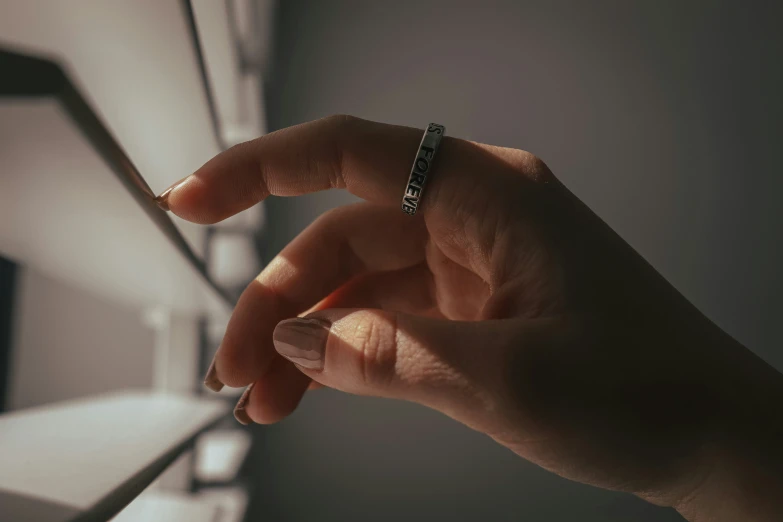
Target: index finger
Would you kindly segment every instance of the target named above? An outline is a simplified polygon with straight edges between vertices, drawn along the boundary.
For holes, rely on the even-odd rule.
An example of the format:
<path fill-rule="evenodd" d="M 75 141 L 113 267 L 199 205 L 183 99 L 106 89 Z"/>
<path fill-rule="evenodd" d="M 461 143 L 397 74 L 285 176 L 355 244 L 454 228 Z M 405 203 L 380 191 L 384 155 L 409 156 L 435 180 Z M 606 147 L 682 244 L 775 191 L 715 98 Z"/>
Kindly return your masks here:
<path fill-rule="evenodd" d="M 162 207 L 189 221 L 205 224 L 215 223 L 250 207 L 270 195 L 291 196 L 334 188 L 343 188 L 362 199 L 384 205 L 400 205 L 423 130 L 378 123 L 347 116 L 333 116 L 281 130 L 231 148 L 216 156 L 190 176 L 174 185 L 156 199 Z M 448 185 L 429 179 L 423 210 L 460 205 L 458 194 L 470 194 L 475 197 L 480 185 L 475 174 L 487 153 L 477 145 L 461 140 L 444 138 L 436 158 L 437 170 L 448 170 Z"/>

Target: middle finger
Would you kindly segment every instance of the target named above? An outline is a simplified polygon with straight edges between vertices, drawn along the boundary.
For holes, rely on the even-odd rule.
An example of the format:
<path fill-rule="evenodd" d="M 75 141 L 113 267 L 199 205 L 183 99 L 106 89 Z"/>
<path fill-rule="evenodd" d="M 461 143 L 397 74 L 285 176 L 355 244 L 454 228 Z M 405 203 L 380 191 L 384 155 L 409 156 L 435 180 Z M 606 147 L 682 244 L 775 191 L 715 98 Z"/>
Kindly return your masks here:
<path fill-rule="evenodd" d="M 244 291 L 237 304 L 227 328 L 223 341 L 215 356 L 214 367 L 219 381 L 230 386 L 244 386 L 257 380 L 265 374 L 275 354 L 272 342 L 272 333 L 278 321 L 295 316 L 309 309 L 352 278 L 368 272 L 399 270 L 423 262 L 427 232 L 422 218 L 406 216 L 398 209 L 360 203 L 332 211 L 320 217 L 287 246 Z"/>

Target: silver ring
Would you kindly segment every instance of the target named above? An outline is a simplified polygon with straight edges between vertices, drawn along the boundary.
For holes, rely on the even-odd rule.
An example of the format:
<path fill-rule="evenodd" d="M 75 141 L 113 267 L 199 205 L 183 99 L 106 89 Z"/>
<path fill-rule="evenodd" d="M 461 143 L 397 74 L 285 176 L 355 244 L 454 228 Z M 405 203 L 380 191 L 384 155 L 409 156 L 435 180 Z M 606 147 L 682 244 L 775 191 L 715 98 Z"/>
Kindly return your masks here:
<path fill-rule="evenodd" d="M 403 198 L 401 209 L 407 214 L 414 216 L 420 205 L 427 179 L 432 169 L 433 163 L 442 138 L 445 133 L 445 127 L 442 125 L 430 123 L 425 131 L 415 159 L 411 171 Z"/>

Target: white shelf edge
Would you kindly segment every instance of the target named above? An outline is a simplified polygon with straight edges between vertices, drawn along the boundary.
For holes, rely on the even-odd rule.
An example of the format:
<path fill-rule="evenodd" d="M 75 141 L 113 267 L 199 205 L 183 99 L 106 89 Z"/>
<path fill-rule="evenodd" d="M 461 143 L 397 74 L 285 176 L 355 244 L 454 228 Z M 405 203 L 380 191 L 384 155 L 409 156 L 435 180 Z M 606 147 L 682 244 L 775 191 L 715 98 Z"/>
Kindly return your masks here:
<path fill-rule="evenodd" d="M 108 520 L 140 493 L 187 448 L 191 446 L 196 437 L 227 414 L 230 406 L 223 401 L 197 399 L 192 397 L 148 392 L 130 391 L 33 408 L 0 416 L 0 463 L 0 491 L 10 499 L 21 498 L 26 502 L 3 502 L 0 506 L 0 520 L 29 519 L 29 513 L 5 512 L 6 509 L 36 509 L 42 505 L 47 507 L 45 518 L 35 518 L 41 522 L 63 522 L 73 520 Z"/>

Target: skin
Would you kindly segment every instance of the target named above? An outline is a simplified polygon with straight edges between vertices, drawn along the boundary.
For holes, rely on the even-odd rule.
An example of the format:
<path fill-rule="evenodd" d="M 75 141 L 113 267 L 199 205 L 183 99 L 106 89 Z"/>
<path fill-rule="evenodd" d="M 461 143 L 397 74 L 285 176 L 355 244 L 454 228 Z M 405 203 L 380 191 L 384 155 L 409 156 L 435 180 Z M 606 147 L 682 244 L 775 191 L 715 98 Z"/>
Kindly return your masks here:
<path fill-rule="evenodd" d="M 336 116 L 275 132 L 220 154 L 167 192 L 164 203 L 178 216 L 197 223 L 216 223 L 270 196 L 293 196 L 320 190 L 346 189 L 366 202 L 326 212 L 290 243 L 246 289 L 237 305 L 216 358 L 212 378 L 231 386 L 253 386 L 242 406 L 243 414 L 259 424 L 279 421 L 294 410 L 308 387 L 322 385 L 351 393 L 415 401 L 438 410 L 487 435 L 519 455 L 563 477 L 605 488 L 629 492 L 660 505 L 673 506 L 691 521 L 783 520 L 783 443 L 783 377 L 709 321 L 555 178 L 543 162 L 528 152 L 444 138 L 416 216 L 404 215 L 399 206 L 422 131 Z M 325 333 L 322 367 L 295 364 L 280 355 L 281 321 L 304 316 L 315 320 L 309 326 Z"/>

